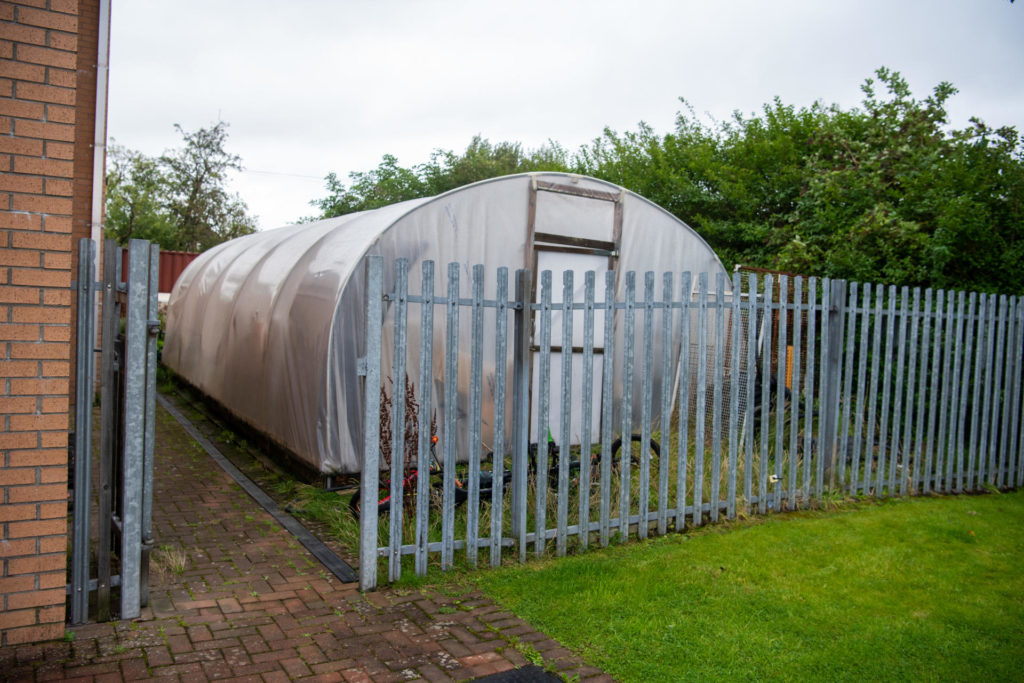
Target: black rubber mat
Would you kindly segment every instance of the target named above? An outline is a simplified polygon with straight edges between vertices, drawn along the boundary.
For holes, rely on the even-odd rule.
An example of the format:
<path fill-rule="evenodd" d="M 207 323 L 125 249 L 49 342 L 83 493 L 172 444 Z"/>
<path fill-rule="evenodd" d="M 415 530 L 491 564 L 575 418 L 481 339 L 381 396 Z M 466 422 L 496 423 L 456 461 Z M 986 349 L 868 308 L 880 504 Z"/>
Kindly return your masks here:
<path fill-rule="evenodd" d="M 474 680 L 475 683 L 561 683 L 561 678 L 534 665 L 528 665 L 517 669 L 490 675 L 480 678 Z"/>

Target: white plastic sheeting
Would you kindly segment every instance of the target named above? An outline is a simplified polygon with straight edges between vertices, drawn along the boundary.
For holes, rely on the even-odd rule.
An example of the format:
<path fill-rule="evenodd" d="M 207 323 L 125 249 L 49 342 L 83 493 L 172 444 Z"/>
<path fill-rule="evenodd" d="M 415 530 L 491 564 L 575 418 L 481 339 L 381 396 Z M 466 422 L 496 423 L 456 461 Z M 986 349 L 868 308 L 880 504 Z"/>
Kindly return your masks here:
<path fill-rule="evenodd" d="M 410 261 L 410 291 L 419 293 L 422 261 L 437 263 L 435 293 L 446 292 L 446 263 L 462 263 L 462 291 L 468 296 L 471 265 L 484 263 L 488 273 L 484 297 L 494 297 L 496 268 L 504 266 L 511 271 L 558 263 L 558 252 L 575 239 L 607 244 L 616 271 L 726 272 L 713 252 L 692 229 L 655 204 L 608 182 L 562 174 L 546 173 L 509 176 L 473 184 L 435 197 L 413 200 L 370 211 L 266 231 L 227 242 L 202 254 L 183 273 L 171 294 L 163 359 L 166 364 L 238 417 L 282 445 L 315 470 L 324 473 L 354 472 L 360 469 L 362 434 L 362 395 L 356 360 L 365 353 L 365 260 L 369 254 L 383 255 L 386 264 L 403 257 Z M 438 309 L 434 329 L 434 404 L 443 415 L 443 311 Z M 415 378 L 418 365 L 418 320 L 410 319 L 408 376 Z M 459 407 L 468 404 L 468 373 L 460 373 Z M 460 331 L 460 355 L 469 356 L 469 325 Z M 390 367 L 390 337 L 385 323 L 385 368 Z M 494 378 L 494 358 L 484 366 L 485 377 Z M 561 273 L 555 272 L 556 298 L 561 294 Z M 565 269 L 575 267 L 567 253 Z M 618 278 L 617 287 L 622 292 L 625 278 Z M 493 332 L 484 347 L 493 348 Z"/>

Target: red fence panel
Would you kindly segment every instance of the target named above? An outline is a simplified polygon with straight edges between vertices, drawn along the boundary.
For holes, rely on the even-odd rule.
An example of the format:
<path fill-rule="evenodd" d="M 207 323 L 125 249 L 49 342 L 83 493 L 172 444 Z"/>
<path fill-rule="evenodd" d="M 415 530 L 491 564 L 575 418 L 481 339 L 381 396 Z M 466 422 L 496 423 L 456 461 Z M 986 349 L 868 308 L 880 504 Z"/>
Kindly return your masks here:
<path fill-rule="evenodd" d="M 163 293 L 170 293 L 178 278 L 191 261 L 195 259 L 199 254 L 195 252 L 171 251 L 160 251 L 159 258 L 159 283 L 158 292 Z M 126 282 L 127 262 L 127 250 L 123 250 L 122 255 L 122 282 Z"/>

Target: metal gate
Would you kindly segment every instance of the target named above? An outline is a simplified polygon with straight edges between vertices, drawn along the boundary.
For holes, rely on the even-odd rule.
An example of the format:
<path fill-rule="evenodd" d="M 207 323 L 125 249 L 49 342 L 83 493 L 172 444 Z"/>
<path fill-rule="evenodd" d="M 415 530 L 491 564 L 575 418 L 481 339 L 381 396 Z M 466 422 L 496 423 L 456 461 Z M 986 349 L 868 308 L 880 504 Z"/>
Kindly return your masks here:
<path fill-rule="evenodd" d="M 73 502 L 70 602 L 71 624 L 82 624 L 89 620 L 90 595 L 95 592 L 95 616 L 100 622 L 111 619 L 111 589 L 119 587 L 120 619 L 136 618 L 148 600 L 149 559 L 153 544 L 151 525 L 158 319 L 157 310 L 159 248 L 142 239 L 129 241 L 126 277 L 122 277 L 122 250 L 112 239 L 104 243 L 102 280 L 97 281 L 95 243 L 85 238 L 79 242 L 79 277 L 73 285 L 77 296 L 77 324 L 75 428 L 72 444 Z M 100 405 L 98 490 L 93 498 L 93 400 L 95 395 L 97 351 L 100 355 Z M 96 310 L 99 297 L 101 315 L 98 330 Z"/>

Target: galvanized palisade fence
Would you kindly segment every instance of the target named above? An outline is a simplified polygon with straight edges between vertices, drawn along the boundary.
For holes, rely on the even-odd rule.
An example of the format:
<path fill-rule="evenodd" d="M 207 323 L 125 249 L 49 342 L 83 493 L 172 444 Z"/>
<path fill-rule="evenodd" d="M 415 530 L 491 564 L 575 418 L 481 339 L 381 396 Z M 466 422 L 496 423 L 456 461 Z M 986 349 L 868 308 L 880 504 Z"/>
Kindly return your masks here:
<path fill-rule="evenodd" d="M 103 278 L 97 281 L 95 243 L 87 238 L 79 242 L 79 271 L 74 287 L 77 294 L 76 404 L 75 411 L 72 535 L 70 583 L 70 624 L 89 622 L 90 593 L 95 593 L 96 618 L 101 622 L 112 618 L 111 589 L 119 588 L 121 619 L 136 618 L 148 600 L 149 556 L 152 549 L 152 512 L 158 318 L 157 303 L 159 248 L 143 240 L 130 240 L 125 270 L 122 274 L 122 249 L 112 240 L 104 241 Z M 95 393 L 95 352 L 100 351 L 100 414 L 98 491 L 93 496 L 93 401 Z M 98 294 L 101 299 L 101 319 L 97 331 L 96 306 Z"/>
<path fill-rule="evenodd" d="M 573 300 L 573 272 L 563 273 L 561 301 L 555 301 L 551 272 L 540 273 L 538 298 L 532 297 L 530 271 L 516 271 L 512 299 L 507 268 L 496 271 L 494 298 L 485 298 L 485 269 L 473 267 L 469 297 L 463 296 L 458 263 L 448 266 L 446 296 L 436 294 L 433 262 L 423 262 L 420 294 L 410 294 L 408 264 L 399 259 L 387 293 L 383 261 L 377 256 L 369 261 L 364 405 L 363 500 L 360 517 L 360 584 L 364 590 L 376 587 L 378 558 L 387 557 L 389 581 L 409 570 L 424 574 L 431 554 L 439 554 L 442 569 L 450 569 L 459 551 L 475 567 L 482 549 L 493 567 L 509 556 L 525 562 L 530 552 L 540 555 L 677 530 L 725 517 L 807 507 L 831 493 L 883 496 L 965 492 L 1024 484 L 1024 399 L 1024 307 L 1018 297 L 855 283 L 827 279 L 734 273 L 730 281 L 704 273 L 644 274 L 641 294 L 634 273 L 607 273 L 604 284 L 587 272 L 582 301 Z M 418 377 L 416 445 L 406 448 L 407 416 L 397 377 Z M 381 378 L 392 378 L 390 463 L 381 469 Z M 439 413 L 440 473 L 409 477 L 430 471 L 431 418 Z M 528 436 L 548 433 L 552 394 L 559 396 L 560 443 Z M 582 404 L 581 444 L 569 443 L 571 405 Z M 433 392 L 435 343 L 443 346 L 443 393 Z M 410 319 L 418 320 L 419 353 L 411 363 L 406 330 Z M 382 368 L 385 317 L 393 344 L 390 364 Z M 465 309 L 471 331 L 469 349 L 458 346 Z M 576 312 L 582 312 L 583 345 L 573 347 Z M 387 512 L 380 516 L 367 491 L 379 491 Z M 599 415 L 598 438 L 591 440 L 591 414 Z M 434 326 L 435 312 L 445 315 L 443 332 Z M 466 452 L 459 452 L 459 432 L 468 434 Z M 552 354 L 559 341 L 576 353 Z M 573 357 L 582 361 L 582 373 L 573 374 Z M 551 314 L 561 312 L 561 325 L 555 330 Z M 483 403 L 494 404 L 492 414 L 482 414 Z M 531 393 L 540 393 L 532 415 Z M 540 365 L 531 387 L 532 364 Z M 413 450 L 411 463 L 400 455 Z"/>

